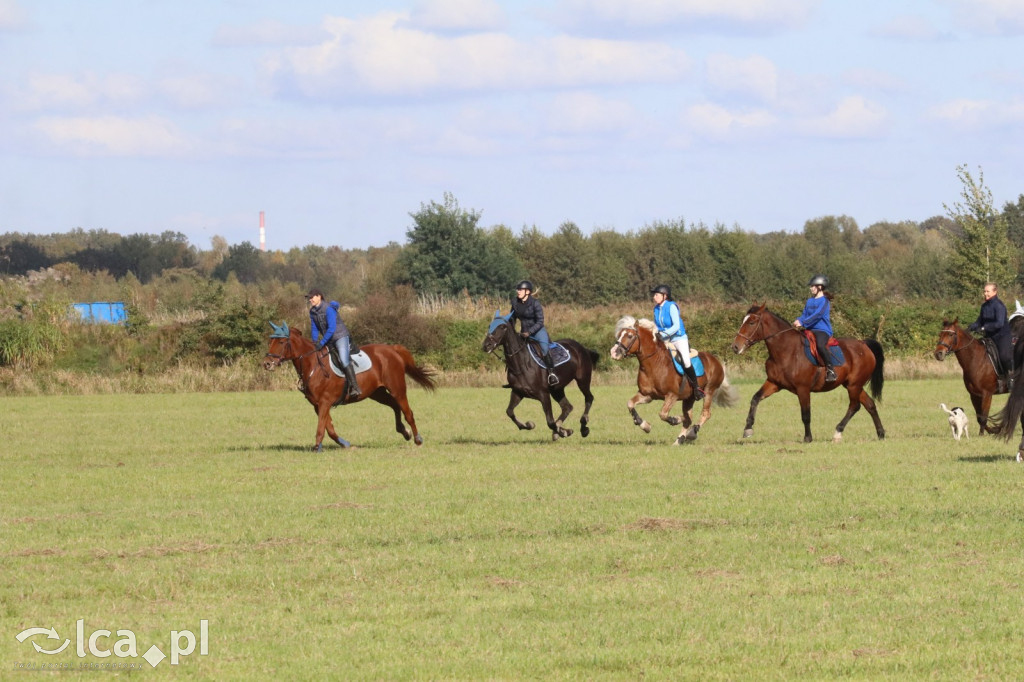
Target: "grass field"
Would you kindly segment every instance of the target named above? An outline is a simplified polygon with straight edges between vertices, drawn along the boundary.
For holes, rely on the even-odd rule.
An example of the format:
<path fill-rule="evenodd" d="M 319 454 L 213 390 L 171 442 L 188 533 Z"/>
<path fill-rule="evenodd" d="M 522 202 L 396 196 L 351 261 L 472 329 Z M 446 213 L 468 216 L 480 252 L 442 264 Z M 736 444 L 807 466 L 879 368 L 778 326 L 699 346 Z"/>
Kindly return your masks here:
<path fill-rule="evenodd" d="M 313 455 L 314 413 L 297 392 L 0 398 L 0 669 L 3 676 L 60 663 L 71 678 L 133 662 L 144 673 L 196 679 L 836 679 L 1023 679 L 1024 645 L 1024 469 L 1014 461 L 1016 445 L 987 437 L 954 443 L 938 403 L 968 405 L 960 379 L 888 382 L 881 412 L 889 437 L 879 442 L 866 412 L 856 415 L 838 446 L 827 441 L 844 410 L 844 393 L 813 397 L 815 443 L 804 445 L 796 397 L 783 393 L 762 403 L 753 439 L 739 440 L 754 383 L 741 383 L 738 408 L 717 408 L 694 445 L 669 446 L 679 429 L 657 422 L 651 435 L 634 428 L 623 404 L 633 392 L 629 386 L 599 386 L 590 436 L 552 443 L 545 431 L 519 432 L 505 416 L 506 390 L 450 387 L 431 394 L 415 389 L 410 396 L 426 445 L 417 449 L 394 434 L 390 410 L 369 402 L 334 410 L 341 435 L 360 447 Z M 207 648 L 152 666 L 140 657 L 154 644 L 165 655 L 199 637 L 206 620 Z M 85 640 L 94 634 L 95 652 L 127 653 L 134 637 L 139 657 L 98 656 L 75 633 L 80 619 Z M 542 422 L 539 404 L 528 400 L 519 407 L 520 418 Z M 56 629 L 57 637 L 17 635 L 32 627 Z M 655 421 L 655 405 L 640 411 Z"/>

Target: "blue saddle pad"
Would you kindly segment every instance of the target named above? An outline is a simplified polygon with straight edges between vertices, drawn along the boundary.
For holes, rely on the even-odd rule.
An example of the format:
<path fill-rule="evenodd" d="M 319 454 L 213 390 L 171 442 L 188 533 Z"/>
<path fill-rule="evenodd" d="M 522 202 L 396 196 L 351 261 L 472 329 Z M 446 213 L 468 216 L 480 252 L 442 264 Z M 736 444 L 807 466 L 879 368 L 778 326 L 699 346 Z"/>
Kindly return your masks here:
<path fill-rule="evenodd" d="M 704 375 L 705 372 L 702 361 L 698 355 L 691 357 L 691 365 L 694 369 L 695 375 L 699 377 Z M 685 374 L 684 367 L 678 357 L 678 353 L 672 352 L 671 354 L 676 371 L 681 375 Z"/>
<path fill-rule="evenodd" d="M 827 352 L 829 353 L 833 366 L 842 366 L 845 362 L 845 358 L 839 345 L 827 346 Z M 803 339 L 803 346 L 806 357 L 811 363 L 817 365 L 817 360 L 812 353 L 809 342 L 805 335 Z"/>
<path fill-rule="evenodd" d="M 558 343 L 552 342 L 549 347 L 549 352 L 554 366 L 557 367 L 569 361 L 570 357 L 568 350 Z M 544 367 L 543 357 L 540 354 L 539 344 L 529 343 L 528 345 L 531 356 L 537 365 Z"/>

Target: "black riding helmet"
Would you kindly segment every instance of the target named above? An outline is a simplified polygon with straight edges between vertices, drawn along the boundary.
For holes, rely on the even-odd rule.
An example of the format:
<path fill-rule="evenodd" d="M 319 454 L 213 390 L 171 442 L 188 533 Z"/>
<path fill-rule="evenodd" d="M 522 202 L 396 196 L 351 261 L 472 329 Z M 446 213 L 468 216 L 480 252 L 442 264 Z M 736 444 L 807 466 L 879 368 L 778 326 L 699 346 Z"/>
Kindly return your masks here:
<path fill-rule="evenodd" d="M 522 280 L 517 284 L 515 288 L 517 291 L 523 289 L 529 290 L 532 295 L 534 289 L 533 283 L 528 280 Z"/>
<path fill-rule="evenodd" d="M 656 293 L 662 293 L 665 297 L 667 301 L 672 299 L 670 287 L 664 284 L 659 284 L 652 288 L 649 293 L 652 295 Z"/>
<path fill-rule="evenodd" d="M 827 289 L 829 285 L 829 281 L 826 275 L 820 274 L 815 274 L 812 278 L 807 286 L 820 286 L 824 289 Z"/>

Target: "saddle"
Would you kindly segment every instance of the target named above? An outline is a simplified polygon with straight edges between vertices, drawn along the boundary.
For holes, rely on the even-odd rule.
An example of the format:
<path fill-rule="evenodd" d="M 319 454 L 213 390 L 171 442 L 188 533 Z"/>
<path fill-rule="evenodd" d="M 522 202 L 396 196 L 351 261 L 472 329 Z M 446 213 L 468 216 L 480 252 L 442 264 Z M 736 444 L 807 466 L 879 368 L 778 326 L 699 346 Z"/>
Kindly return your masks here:
<path fill-rule="evenodd" d="M 675 346 L 669 341 L 662 341 L 669 352 L 674 364 L 675 369 L 680 376 L 685 376 L 685 368 L 682 362 L 681 354 Z M 703 363 L 699 356 L 699 351 L 692 348 L 690 350 L 690 358 L 691 364 L 697 377 L 703 376 L 705 372 Z"/>
<path fill-rule="evenodd" d="M 560 344 L 552 341 L 549 346 L 549 353 L 554 367 L 557 367 L 569 361 L 570 357 L 569 351 Z M 527 339 L 527 346 L 529 349 L 530 355 L 536 364 L 541 367 L 546 368 L 540 348 L 540 343 L 532 339 Z"/>
<path fill-rule="evenodd" d="M 350 360 L 355 374 L 359 374 L 369 370 L 373 366 L 371 358 L 363 350 L 359 350 L 350 353 Z M 332 356 L 328 353 L 329 362 L 331 369 L 336 376 L 344 378 L 344 374 L 341 368 L 336 365 Z"/>
<path fill-rule="evenodd" d="M 997 393 L 1005 392 L 1009 390 L 1009 385 L 1007 382 L 1010 373 L 1009 369 L 1002 366 L 998 347 L 993 339 L 985 337 L 978 339 L 982 344 L 997 376 Z"/>
<path fill-rule="evenodd" d="M 811 363 L 818 366 L 825 366 L 819 355 L 816 338 L 812 331 L 804 329 L 803 332 L 803 346 L 806 356 Z M 845 358 L 839 343 L 834 336 L 830 336 L 827 345 L 827 349 L 834 368 L 845 364 Z"/>

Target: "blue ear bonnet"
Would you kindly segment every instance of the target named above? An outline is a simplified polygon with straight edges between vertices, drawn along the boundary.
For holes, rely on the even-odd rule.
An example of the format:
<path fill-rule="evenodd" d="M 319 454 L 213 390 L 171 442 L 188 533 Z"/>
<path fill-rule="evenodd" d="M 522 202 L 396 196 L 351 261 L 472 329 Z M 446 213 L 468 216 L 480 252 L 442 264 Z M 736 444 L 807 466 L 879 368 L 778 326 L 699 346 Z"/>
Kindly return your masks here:
<path fill-rule="evenodd" d="M 282 322 L 282 325 L 276 325 L 272 322 L 269 322 L 273 330 L 269 338 L 289 338 L 290 332 L 286 322 Z"/>
<path fill-rule="evenodd" d="M 502 316 L 499 309 L 495 314 L 494 318 L 491 323 L 488 330 L 488 334 L 492 333 L 502 324 L 508 323 L 512 315 L 511 311 L 508 315 Z"/>

